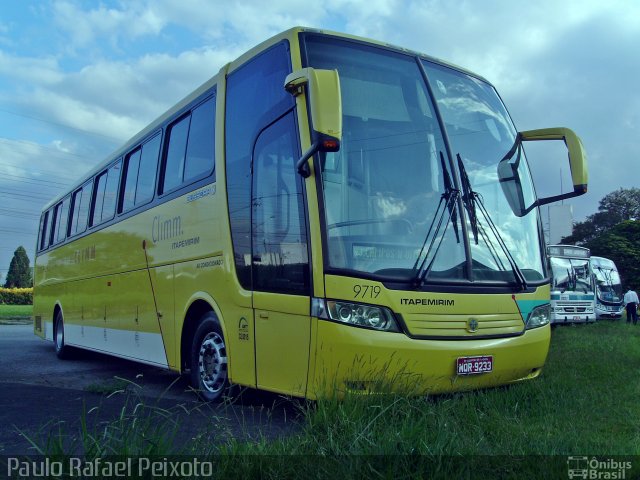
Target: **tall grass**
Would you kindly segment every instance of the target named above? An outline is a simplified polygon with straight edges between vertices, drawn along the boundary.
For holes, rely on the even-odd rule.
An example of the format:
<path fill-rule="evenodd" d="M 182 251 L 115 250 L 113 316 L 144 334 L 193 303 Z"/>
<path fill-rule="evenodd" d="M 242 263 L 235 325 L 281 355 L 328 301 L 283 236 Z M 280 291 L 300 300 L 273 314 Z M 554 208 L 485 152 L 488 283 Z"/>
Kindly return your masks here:
<path fill-rule="evenodd" d="M 171 411 L 161 415 L 165 428 L 155 430 L 145 423 L 144 408 L 138 405 L 98 435 L 82 430 L 81 436 L 89 439 L 83 447 L 86 454 L 150 452 L 160 455 L 184 454 L 215 455 L 220 476 L 259 476 L 263 478 L 344 476 L 382 478 L 420 478 L 426 471 L 441 477 L 472 478 L 524 478 L 523 473 L 549 472 L 540 478 L 566 476 L 568 455 L 640 455 L 640 383 L 637 378 L 640 367 L 640 328 L 606 320 L 592 325 L 564 326 L 553 329 L 550 354 L 543 375 L 537 379 L 504 387 L 449 395 L 414 397 L 398 394 L 361 396 L 347 394 L 343 399 L 329 398 L 299 404 L 299 429 L 295 434 L 274 438 L 266 433 L 250 440 L 244 436 L 216 435 L 215 431 L 206 432 L 190 443 L 177 445 L 171 441 L 180 430 Z M 154 448 L 130 447 L 140 443 L 139 438 L 155 438 Z M 64 449 L 56 447 L 52 453 L 63 453 Z M 133 439 L 125 443 L 117 438 Z M 48 453 L 46 444 L 41 450 Z"/>

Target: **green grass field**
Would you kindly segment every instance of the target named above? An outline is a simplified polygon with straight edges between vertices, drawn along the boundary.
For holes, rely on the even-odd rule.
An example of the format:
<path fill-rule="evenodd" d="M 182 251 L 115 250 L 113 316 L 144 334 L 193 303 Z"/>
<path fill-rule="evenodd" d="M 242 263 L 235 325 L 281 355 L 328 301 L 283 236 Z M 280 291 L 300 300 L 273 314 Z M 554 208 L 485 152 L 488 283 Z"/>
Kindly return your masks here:
<path fill-rule="evenodd" d="M 561 326 L 553 329 L 551 350 L 544 373 L 538 379 L 505 387 L 442 396 L 411 398 L 399 395 L 349 396 L 341 401 L 329 399 L 306 403 L 301 401 L 298 433 L 274 438 L 271 434 L 249 441 L 246 437 L 213 431 L 186 443 L 167 441 L 166 432 L 177 431 L 168 419 L 164 428 L 154 422 L 158 437 L 142 428 L 139 433 L 112 425 L 119 433 L 106 436 L 78 433 L 85 452 L 107 451 L 131 454 L 146 452 L 151 445 L 162 445 L 151 452 L 156 455 L 216 455 L 218 477 L 307 478 L 421 478 L 425 475 L 441 478 L 530 478 L 566 478 L 568 456 L 640 456 L 640 327 L 618 322 L 602 321 L 591 325 Z M 64 453 L 62 446 L 52 447 L 51 438 L 45 451 Z M 634 471 L 625 472 L 625 478 L 637 478 L 639 465 L 634 465 Z"/>
<path fill-rule="evenodd" d="M 0 325 L 5 324 L 27 324 L 32 322 L 31 317 L 33 310 L 33 305 L 8 305 L 0 304 Z"/>

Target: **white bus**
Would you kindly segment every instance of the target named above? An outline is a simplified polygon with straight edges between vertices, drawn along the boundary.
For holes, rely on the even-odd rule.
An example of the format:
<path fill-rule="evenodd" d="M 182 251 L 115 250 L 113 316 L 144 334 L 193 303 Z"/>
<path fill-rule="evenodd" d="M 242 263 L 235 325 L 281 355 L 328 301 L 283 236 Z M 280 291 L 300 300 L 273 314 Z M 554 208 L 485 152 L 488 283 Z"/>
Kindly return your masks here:
<path fill-rule="evenodd" d="M 622 313 L 624 309 L 624 292 L 622 286 L 621 279 L 616 266 L 612 260 L 601 257 L 593 256 L 589 258 L 595 286 L 595 311 L 597 319 L 606 318 L 618 319 L 622 317 Z"/>
<path fill-rule="evenodd" d="M 549 264 L 552 275 L 551 296 L 551 323 L 590 322 L 596 320 L 595 309 L 595 297 L 594 284 L 590 267 L 590 252 L 588 248 L 566 245 L 550 245 L 547 249 Z"/>

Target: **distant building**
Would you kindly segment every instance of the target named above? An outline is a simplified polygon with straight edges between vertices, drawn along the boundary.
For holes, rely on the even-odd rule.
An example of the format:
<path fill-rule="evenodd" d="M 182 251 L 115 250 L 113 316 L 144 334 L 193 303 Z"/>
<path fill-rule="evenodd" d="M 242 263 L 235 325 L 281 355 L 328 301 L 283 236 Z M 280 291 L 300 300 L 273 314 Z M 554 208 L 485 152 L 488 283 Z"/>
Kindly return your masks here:
<path fill-rule="evenodd" d="M 571 235 L 573 227 L 573 214 L 572 205 L 560 204 L 562 205 L 552 205 L 548 207 L 548 235 L 547 240 L 548 244 L 559 244 L 562 238 Z"/>

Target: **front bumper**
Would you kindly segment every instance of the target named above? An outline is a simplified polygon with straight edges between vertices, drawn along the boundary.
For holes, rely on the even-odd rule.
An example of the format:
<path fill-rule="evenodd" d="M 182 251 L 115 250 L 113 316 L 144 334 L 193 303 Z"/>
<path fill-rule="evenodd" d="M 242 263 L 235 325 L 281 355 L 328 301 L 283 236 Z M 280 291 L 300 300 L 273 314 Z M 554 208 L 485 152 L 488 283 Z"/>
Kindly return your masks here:
<path fill-rule="evenodd" d="M 307 396 L 312 398 L 335 393 L 340 396 L 347 392 L 370 393 L 394 391 L 417 395 L 458 391 L 502 385 L 539 376 L 546 359 L 550 341 L 550 325 L 531 330 L 519 336 L 492 339 L 452 340 L 442 339 L 434 340 L 412 339 L 401 333 L 388 333 L 347 326 L 324 320 L 316 319 L 316 356 Z M 474 375 L 456 375 L 456 359 L 460 357 L 493 355 L 493 372 Z"/>

